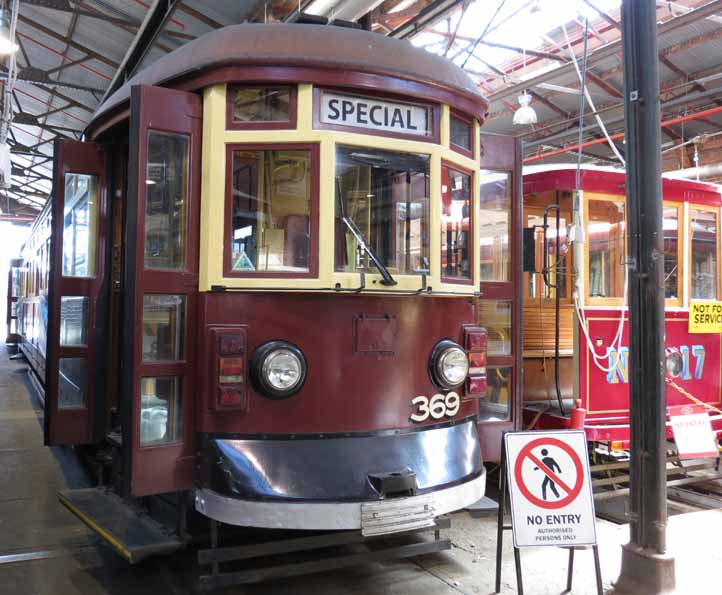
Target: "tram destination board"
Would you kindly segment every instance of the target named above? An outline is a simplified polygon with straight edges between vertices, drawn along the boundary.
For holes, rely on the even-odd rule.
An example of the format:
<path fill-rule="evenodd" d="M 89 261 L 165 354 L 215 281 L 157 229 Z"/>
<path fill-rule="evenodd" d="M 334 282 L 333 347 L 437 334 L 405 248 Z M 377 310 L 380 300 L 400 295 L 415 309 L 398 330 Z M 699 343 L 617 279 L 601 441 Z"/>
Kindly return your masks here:
<path fill-rule="evenodd" d="M 515 547 L 596 545 L 595 514 L 588 460 L 586 437 L 583 431 L 555 431 L 551 432 L 527 432 L 509 433 L 505 435 L 506 460 L 511 504 L 513 534 Z"/>

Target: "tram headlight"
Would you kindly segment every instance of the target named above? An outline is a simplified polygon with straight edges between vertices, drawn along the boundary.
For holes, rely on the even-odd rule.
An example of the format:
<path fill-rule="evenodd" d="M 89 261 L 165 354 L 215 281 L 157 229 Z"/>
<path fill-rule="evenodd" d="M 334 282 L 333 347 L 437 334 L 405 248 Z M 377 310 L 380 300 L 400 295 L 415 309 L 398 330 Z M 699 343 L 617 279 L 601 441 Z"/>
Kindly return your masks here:
<path fill-rule="evenodd" d="M 258 347 L 253 354 L 250 367 L 251 379 L 257 392 L 268 398 L 277 399 L 289 397 L 300 391 L 306 379 L 307 373 L 307 363 L 301 350 L 290 342 L 276 340 L 265 343 Z"/>
<path fill-rule="evenodd" d="M 467 354 L 462 347 L 453 341 L 446 339 L 437 343 L 434 347 L 432 351 L 429 363 L 429 369 L 433 382 L 442 389 L 451 389 L 459 386 L 464 383 L 469 371 L 469 363 Z"/>
<path fill-rule="evenodd" d="M 668 349 L 666 356 L 666 370 L 668 375 L 672 377 L 679 377 L 682 371 L 683 365 L 683 361 L 681 353 L 676 349 Z"/>

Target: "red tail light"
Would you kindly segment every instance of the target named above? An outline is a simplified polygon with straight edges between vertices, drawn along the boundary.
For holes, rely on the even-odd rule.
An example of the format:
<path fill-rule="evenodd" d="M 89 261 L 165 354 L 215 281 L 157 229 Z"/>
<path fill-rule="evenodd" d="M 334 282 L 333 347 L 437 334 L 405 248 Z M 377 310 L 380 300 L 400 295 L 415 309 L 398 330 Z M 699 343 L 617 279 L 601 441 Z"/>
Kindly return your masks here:
<path fill-rule="evenodd" d="M 487 354 L 487 332 L 483 327 L 475 326 L 468 326 L 464 328 L 464 343 L 468 354 L 469 364 L 469 373 L 466 383 L 466 396 L 481 396 L 486 392 L 487 380 L 486 372 Z"/>
<path fill-rule="evenodd" d="M 215 410 L 247 410 L 246 371 L 246 339 L 245 328 L 215 328 L 210 330 L 212 351 L 213 371 L 212 381 L 215 395 L 211 406 Z"/>

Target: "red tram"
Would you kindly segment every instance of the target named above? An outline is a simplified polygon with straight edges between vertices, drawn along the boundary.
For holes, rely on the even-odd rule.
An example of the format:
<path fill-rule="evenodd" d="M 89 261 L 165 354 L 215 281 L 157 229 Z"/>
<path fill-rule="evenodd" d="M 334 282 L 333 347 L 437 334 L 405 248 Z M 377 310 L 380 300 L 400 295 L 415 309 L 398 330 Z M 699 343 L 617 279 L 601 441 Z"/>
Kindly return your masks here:
<path fill-rule="evenodd" d="M 370 503 L 410 512 L 392 519 L 381 531 L 391 532 L 468 505 L 485 494 L 484 461 L 498 457 L 501 432 L 513 428 L 520 408 L 518 332 L 521 311 L 514 297 L 518 283 L 518 147 L 514 139 L 479 133 L 487 105 L 474 83 L 456 66 L 409 44 L 365 31 L 299 24 L 243 25 L 217 30 L 178 49 L 135 76 L 102 104 L 86 131 L 86 142 L 60 141 L 55 148 L 53 200 L 37 222 L 24 253 L 22 315 L 23 349 L 46 391 L 45 437 L 47 445 L 73 445 L 101 463 L 107 489 L 127 499 L 167 493 L 192 497 L 197 512 L 223 523 L 254 527 L 321 530 L 366 529 L 361 511 Z M 90 514 L 70 491 L 63 503 L 86 520 Z M 486 334 L 486 318 L 507 332 L 504 340 Z M 495 381 L 487 388 L 487 366 Z"/>
<path fill-rule="evenodd" d="M 576 166 L 533 167 L 524 172 L 524 224 L 530 233 L 525 252 L 536 256 L 524 273 L 524 328 L 523 351 L 525 420 L 535 428 L 569 427 L 573 411 L 579 402 L 586 416 L 583 426 L 590 441 L 604 443 L 611 449 L 626 449 L 629 443 L 628 328 L 625 293 L 626 286 L 625 173 L 611 168 L 583 167 L 580 172 L 580 194 L 576 193 Z M 720 219 L 722 192 L 718 185 L 664 177 L 663 182 L 663 209 L 667 375 L 667 407 L 704 402 L 717 435 L 722 434 L 722 336 L 719 332 L 689 333 L 690 303 L 698 300 L 720 301 Z M 576 233 L 578 248 L 570 249 Z M 668 421 L 667 436 L 673 438 Z"/>

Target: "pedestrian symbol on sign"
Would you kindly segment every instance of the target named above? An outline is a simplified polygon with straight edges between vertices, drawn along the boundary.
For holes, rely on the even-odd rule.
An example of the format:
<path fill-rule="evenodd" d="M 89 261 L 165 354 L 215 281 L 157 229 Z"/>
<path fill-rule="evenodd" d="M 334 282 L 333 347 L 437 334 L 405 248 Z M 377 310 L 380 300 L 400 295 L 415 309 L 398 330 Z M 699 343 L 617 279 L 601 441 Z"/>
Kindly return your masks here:
<path fill-rule="evenodd" d="M 542 458 L 541 460 L 546 469 L 542 468 L 544 472 L 544 478 L 541 487 L 543 500 L 547 500 L 546 491 L 547 493 L 547 486 L 550 487 L 556 498 L 559 498 L 560 496 L 556 488 L 556 484 L 549 473 L 547 473 L 547 469 L 553 473 L 555 471 L 561 474 L 561 469 L 555 460 L 549 454 L 548 449 L 542 449 L 541 452 Z M 539 470 L 541 467 L 534 467 L 535 470 Z"/>

